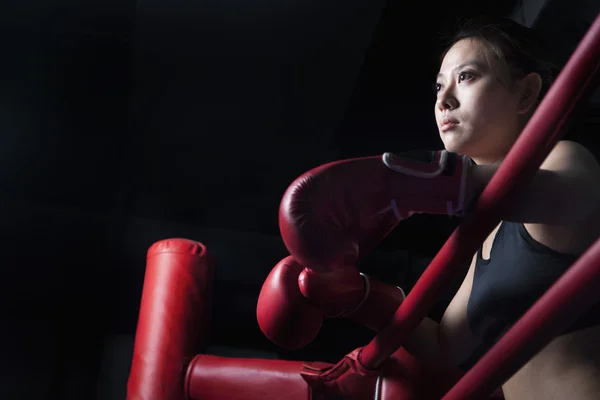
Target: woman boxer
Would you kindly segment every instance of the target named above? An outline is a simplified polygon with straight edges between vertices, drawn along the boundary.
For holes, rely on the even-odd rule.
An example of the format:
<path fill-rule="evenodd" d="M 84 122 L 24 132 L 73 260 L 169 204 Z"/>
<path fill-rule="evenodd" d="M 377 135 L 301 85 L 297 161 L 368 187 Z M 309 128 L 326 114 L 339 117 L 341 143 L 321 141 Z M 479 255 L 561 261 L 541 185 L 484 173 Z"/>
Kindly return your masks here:
<path fill-rule="evenodd" d="M 487 351 L 518 319 L 600 235 L 600 168 L 593 156 L 583 147 L 571 141 L 561 141 L 551 152 L 530 184 L 518 194 L 518 199 L 473 257 L 470 268 L 460 288 L 446 310 L 440 324 L 426 318 L 405 344 L 406 349 L 421 360 L 440 365 L 460 365 L 478 348 Z M 497 22 L 472 22 L 461 31 L 443 55 L 435 86 L 437 97 L 434 110 L 439 132 L 446 150 L 470 156 L 475 164 L 469 171 L 468 181 L 474 196 L 483 189 L 517 138 L 550 85 L 551 77 L 545 62 L 538 55 L 540 49 L 532 31 L 509 20 Z M 556 338 L 502 386 L 507 400 L 563 399 L 583 400 L 600 398 L 600 307 L 594 307 L 579 319 L 576 324 Z"/>

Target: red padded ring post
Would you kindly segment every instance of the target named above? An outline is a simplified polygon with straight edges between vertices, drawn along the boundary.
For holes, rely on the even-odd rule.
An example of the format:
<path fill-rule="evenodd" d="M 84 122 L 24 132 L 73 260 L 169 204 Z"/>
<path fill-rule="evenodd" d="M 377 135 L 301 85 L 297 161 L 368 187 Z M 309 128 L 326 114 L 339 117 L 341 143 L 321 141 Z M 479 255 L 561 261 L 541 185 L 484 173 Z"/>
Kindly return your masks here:
<path fill-rule="evenodd" d="M 187 368 L 194 356 L 203 350 L 207 343 L 210 323 L 212 294 L 214 270 L 203 244 L 185 239 L 170 239 L 156 242 L 147 252 L 147 263 L 132 363 L 128 383 L 127 400 L 184 400 L 184 379 Z"/>

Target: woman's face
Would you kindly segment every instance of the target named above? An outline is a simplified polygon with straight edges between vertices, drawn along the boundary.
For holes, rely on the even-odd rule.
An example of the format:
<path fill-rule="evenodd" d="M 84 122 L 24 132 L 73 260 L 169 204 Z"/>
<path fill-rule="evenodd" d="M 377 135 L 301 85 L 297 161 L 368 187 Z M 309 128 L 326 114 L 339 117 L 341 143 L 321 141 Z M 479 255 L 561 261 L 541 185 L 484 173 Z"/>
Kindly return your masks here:
<path fill-rule="evenodd" d="M 467 155 L 480 164 L 497 162 L 504 157 L 514 142 L 520 130 L 519 101 L 518 91 L 512 90 L 507 67 L 495 58 L 492 52 L 477 40 L 465 39 L 456 43 L 445 55 L 436 82 L 437 99 L 435 105 L 435 116 L 441 138 L 447 150 Z"/>

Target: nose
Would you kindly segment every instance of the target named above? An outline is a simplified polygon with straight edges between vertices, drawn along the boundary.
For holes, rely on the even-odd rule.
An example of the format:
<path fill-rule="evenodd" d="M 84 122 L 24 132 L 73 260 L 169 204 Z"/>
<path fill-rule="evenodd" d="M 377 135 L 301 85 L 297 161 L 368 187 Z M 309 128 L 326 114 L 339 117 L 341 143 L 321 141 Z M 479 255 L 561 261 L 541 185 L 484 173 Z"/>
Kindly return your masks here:
<path fill-rule="evenodd" d="M 456 109 L 459 105 L 458 101 L 454 95 L 451 88 L 446 88 L 439 92 L 437 98 L 437 106 L 440 111 L 451 110 Z"/>

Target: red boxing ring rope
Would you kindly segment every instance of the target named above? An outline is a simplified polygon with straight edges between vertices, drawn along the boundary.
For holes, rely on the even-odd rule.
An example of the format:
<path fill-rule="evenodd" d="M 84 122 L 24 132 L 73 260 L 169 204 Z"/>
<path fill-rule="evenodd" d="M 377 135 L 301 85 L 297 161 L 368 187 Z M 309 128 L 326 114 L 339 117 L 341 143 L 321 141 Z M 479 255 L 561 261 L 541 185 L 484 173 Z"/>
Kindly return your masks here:
<path fill-rule="evenodd" d="M 591 92 L 592 84 L 600 65 L 600 16 L 598 16 L 582 40 L 530 120 L 524 130 L 479 198 L 474 209 L 448 239 L 394 315 L 391 323 L 362 350 L 361 361 L 368 368 L 376 368 L 396 350 L 427 314 L 434 304 L 439 294 L 457 274 L 470 264 L 472 256 L 485 238 L 499 222 L 504 208 L 509 205 L 515 193 L 529 181 L 557 142 L 563 137 L 567 122 L 575 107 Z M 534 327 L 541 323 L 540 318 L 545 317 L 544 329 L 556 333 L 568 326 L 569 319 L 550 320 L 561 313 L 558 306 L 576 315 L 575 307 L 583 307 L 598 301 L 598 295 L 587 297 L 584 288 L 594 287 L 600 276 L 598 256 L 600 252 L 596 243 L 552 289 L 553 296 L 559 296 L 563 301 L 548 301 L 545 295 L 509 332 L 489 353 L 444 399 L 467 399 L 491 392 L 495 384 L 499 385 L 532 355 L 528 348 L 540 349 L 549 340 L 547 336 L 535 342 L 533 338 L 541 330 Z"/>

